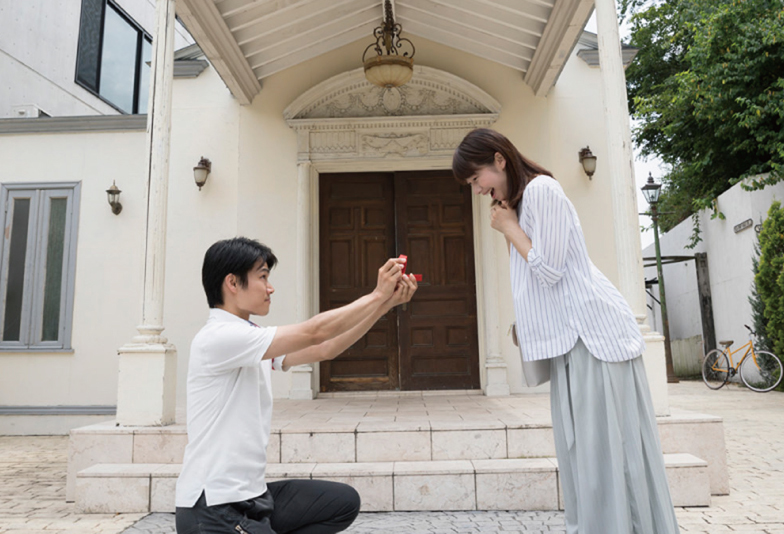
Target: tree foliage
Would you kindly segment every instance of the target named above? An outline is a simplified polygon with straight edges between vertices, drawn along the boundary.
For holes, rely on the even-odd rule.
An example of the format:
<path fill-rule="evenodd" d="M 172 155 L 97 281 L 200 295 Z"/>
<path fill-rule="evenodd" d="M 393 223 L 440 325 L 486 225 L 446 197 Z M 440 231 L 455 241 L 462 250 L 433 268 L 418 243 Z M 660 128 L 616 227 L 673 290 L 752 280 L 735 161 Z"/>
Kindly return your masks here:
<path fill-rule="evenodd" d="M 767 218 L 763 223 L 759 238 L 760 244 L 760 255 L 758 269 L 755 279 L 756 289 L 764 305 L 764 316 L 767 322 L 765 326 L 766 334 L 773 352 L 780 356 L 784 354 L 784 212 L 779 201 L 775 201 L 770 207 Z"/>
<path fill-rule="evenodd" d="M 760 244 L 758 239 L 754 249 L 754 255 L 752 258 L 752 267 L 754 278 L 754 282 L 751 287 L 752 292 L 748 299 L 752 309 L 752 327 L 756 334 L 756 340 L 755 349 L 773 352 L 773 348 L 767 334 L 767 320 L 765 316 L 765 304 L 757 287 L 756 278 L 759 271 Z"/>
<path fill-rule="evenodd" d="M 640 124 L 634 130 L 635 141 L 644 155 L 658 155 L 671 169 L 662 179 L 664 185 L 660 203 L 662 228 L 666 231 L 688 216 L 706 207 L 715 207 L 714 199 L 733 184 L 750 176 L 764 174 L 764 178 L 749 181 L 745 187 L 755 189 L 784 179 L 784 0 L 667 0 L 642 8 L 631 16 L 632 31 L 631 45 L 641 49 L 626 74 L 630 111 Z M 624 0 L 625 5 L 638 8 L 642 0 Z"/>

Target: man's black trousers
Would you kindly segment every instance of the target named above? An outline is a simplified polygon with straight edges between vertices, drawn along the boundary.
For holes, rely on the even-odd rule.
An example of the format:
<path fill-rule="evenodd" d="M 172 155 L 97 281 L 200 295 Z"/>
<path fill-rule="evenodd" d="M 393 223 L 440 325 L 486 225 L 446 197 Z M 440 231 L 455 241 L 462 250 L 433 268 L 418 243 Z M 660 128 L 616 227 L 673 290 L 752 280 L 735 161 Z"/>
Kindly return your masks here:
<path fill-rule="evenodd" d="M 207 506 L 204 492 L 193 508 L 176 507 L 176 529 L 178 534 L 331 534 L 347 529 L 357 516 L 360 506 L 360 497 L 354 488 L 345 484 L 319 480 L 300 480 L 296 479 L 267 483 L 268 490 L 264 495 L 247 501 L 213 506 Z"/>

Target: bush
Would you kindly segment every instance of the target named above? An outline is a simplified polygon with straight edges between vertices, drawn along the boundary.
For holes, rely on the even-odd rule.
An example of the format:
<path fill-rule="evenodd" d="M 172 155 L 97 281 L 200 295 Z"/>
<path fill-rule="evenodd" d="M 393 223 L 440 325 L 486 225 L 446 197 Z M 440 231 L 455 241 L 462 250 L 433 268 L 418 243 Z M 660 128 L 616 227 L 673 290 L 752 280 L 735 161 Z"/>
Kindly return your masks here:
<path fill-rule="evenodd" d="M 760 254 L 758 271 L 755 277 L 756 289 L 764 307 L 764 316 L 767 322 L 765 326 L 766 334 L 773 352 L 781 357 L 784 353 L 784 211 L 780 202 L 776 201 L 770 207 L 767 218 L 763 223 L 759 238 L 760 246 Z"/>
<path fill-rule="evenodd" d="M 752 285 L 752 291 L 751 295 L 748 299 L 752 309 L 752 327 L 756 334 L 755 350 L 761 350 L 773 352 L 773 348 L 767 335 L 767 320 L 764 315 L 765 305 L 761 297 L 756 281 L 756 277 L 759 271 L 759 262 L 760 252 L 759 235 L 755 247 L 755 253 L 752 259 L 754 282 Z"/>

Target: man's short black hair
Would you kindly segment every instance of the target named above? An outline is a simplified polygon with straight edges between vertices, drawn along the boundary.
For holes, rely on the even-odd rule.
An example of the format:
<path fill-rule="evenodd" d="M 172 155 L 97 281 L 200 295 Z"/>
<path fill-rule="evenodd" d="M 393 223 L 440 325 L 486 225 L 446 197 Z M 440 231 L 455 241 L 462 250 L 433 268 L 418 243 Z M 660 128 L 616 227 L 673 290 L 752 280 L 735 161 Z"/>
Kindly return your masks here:
<path fill-rule="evenodd" d="M 276 265 L 277 259 L 270 248 L 254 240 L 243 237 L 237 237 L 216 242 L 205 253 L 202 271 L 202 281 L 210 309 L 223 304 L 222 285 L 225 278 L 228 274 L 233 274 L 237 277 L 241 287 L 246 287 L 248 280 L 247 275 L 260 258 L 270 270 Z"/>

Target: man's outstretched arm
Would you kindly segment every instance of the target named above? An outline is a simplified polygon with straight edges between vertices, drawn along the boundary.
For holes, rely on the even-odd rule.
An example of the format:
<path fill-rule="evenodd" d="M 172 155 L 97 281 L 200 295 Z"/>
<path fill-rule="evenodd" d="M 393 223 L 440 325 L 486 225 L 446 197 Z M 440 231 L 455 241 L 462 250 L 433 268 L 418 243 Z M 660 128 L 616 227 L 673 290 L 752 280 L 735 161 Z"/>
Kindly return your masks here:
<path fill-rule="evenodd" d="M 377 285 L 373 292 L 358 299 L 348 305 L 321 313 L 302 323 L 278 327 L 274 338 L 263 358 L 268 359 L 295 352 L 311 346 L 320 344 L 347 332 L 368 317 L 376 312 L 380 306 L 390 298 L 394 292 L 396 286 L 402 277 L 402 259 L 396 258 L 387 261 L 379 270 Z"/>
<path fill-rule="evenodd" d="M 403 275 L 392 296 L 386 301 L 380 304 L 373 313 L 364 318 L 355 326 L 341 335 L 322 343 L 287 355 L 283 362 L 283 370 L 286 371 L 291 367 L 298 365 L 323 361 L 332 359 L 345 351 L 364 335 L 383 315 L 396 306 L 410 301 L 418 286 L 413 275 Z"/>

